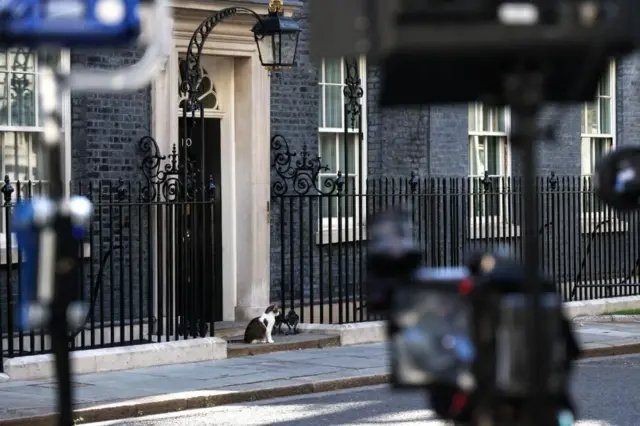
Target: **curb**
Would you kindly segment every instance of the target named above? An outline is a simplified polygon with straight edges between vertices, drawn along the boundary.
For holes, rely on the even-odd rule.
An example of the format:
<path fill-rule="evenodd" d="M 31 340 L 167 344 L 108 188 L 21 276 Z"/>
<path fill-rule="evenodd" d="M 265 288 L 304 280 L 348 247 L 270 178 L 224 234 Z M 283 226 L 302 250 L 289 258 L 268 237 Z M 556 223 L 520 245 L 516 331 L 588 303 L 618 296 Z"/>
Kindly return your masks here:
<path fill-rule="evenodd" d="M 587 323 L 636 323 L 640 322 L 640 315 L 600 315 L 596 316 L 583 316 L 574 318 L 572 322 L 580 324 Z"/>
<path fill-rule="evenodd" d="M 608 346 L 591 348 L 587 348 L 583 349 L 583 353 L 580 359 L 584 359 L 593 358 L 613 356 L 623 355 L 636 354 L 640 353 L 640 342 L 636 343 L 633 343 L 615 346 Z"/>
<path fill-rule="evenodd" d="M 74 418 L 82 418 L 79 424 L 109 421 L 153 415 L 177 412 L 194 409 L 209 408 L 217 406 L 292 396 L 325 392 L 368 386 L 388 384 L 392 375 L 386 373 L 380 374 L 320 381 L 317 382 L 271 388 L 206 395 L 207 392 L 212 393 L 216 391 L 201 391 L 204 395 L 185 396 L 181 394 L 145 398 L 92 408 L 81 408 L 74 411 Z M 0 426 L 57 426 L 57 414 L 52 413 L 39 416 L 0 420 Z"/>

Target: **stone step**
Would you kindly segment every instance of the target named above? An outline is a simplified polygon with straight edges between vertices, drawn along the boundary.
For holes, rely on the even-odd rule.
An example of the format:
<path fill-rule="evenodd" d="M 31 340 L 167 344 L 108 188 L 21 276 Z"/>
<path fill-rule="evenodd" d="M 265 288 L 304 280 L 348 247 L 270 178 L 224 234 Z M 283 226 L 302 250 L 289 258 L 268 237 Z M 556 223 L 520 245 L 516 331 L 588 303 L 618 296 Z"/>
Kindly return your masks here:
<path fill-rule="evenodd" d="M 336 347 L 340 345 L 340 340 L 339 336 L 335 336 L 318 334 L 299 334 L 290 336 L 280 335 L 273 336 L 274 344 L 250 344 L 242 343 L 242 337 L 228 339 L 227 357 L 231 358 L 264 354 L 276 352 L 321 348 Z"/>
<path fill-rule="evenodd" d="M 243 336 L 246 327 L 246 323 L 242 322 L 226 321 L 215 322 L 214 331 L 214 336 L 227 340 L 231 338 L 236 338 L 239 336 Z"/>

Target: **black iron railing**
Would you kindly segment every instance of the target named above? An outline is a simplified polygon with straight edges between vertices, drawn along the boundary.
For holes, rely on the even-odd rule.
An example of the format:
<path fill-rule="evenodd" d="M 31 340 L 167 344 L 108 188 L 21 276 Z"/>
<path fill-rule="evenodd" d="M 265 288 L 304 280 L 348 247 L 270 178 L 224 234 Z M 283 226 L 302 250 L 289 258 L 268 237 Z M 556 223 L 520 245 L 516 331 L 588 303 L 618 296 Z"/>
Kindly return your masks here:
<path fill-rule="evenodd" d="M 297 174 L 272 190 L 271 269 L 272 300 L 299 313 L 301 322 L 330 323 L 358 322 L 373 319 L 367 312 L 363 298 L 367 231 L 366 218 L 390 207 L 405 206 L 411 211 L 415 239 L 428 266 L 463 265 L 469 254 L 477 250 L 506 250 L 519 259 L 523 254 L 521 226 L 524 214 L 521 201 L 522 187 L 520 178 L 502 178 L 487 176 L 467 178 L 421 178 L 414 173 L 404 178 L 371 178 L 347 192 L 341 184 L 341 173 L 337 172 L 333 184 L 313 184 L 317 167 L 308 167 L 312 171 L 301 177 Z M 565 301 L 584 300 L 640 294 L 640 250 L 638 246 L 639 212 L 617 213 L 607 208 L 591 194 L 591 177 L 552 175 L 538 177 L 540 253 L 543 272 L 555 282 Z M 310 185 L 295 185 L 303 177 Z"/>
<path fill-rule="evenodd" d="M 215 208 L 215 187 L 209 183 L 191 181 L 195 189 L 187 196 L 175 180 L 167 190 L 167 182 L 128 182 L 121 179 L 117 181 L 74 182 L 70 185 L 71 193 L 85 195 L 93 202 L 94 210 L 91 225 L 78 255 L 82 285 L 75 290 L 78 299 L 85 301 L 89 308 L 84 327 L 69 332 L 69 344 L 72 349 L 91 349 L 202 337 L 213 334 L 212 324 L 218 319 L 216 290 L 218 283 L 213 272 L 214 244 L 210 234 L 217 219 Z M 11 182 L 7 177 L 1 190 L 4 202 L 0 210 L 0 316 L 0 370 L 2 358 L 23 356 L 49 352 L 50 348 L 46 332 L 38 329 L 24 331 L 17 328 L 15 314 L 20 291 L 21 266 L 25 261 L 11 232 L 11 213 L 19 200 L 31 198 L 47 189 L 47 182 Z"/>

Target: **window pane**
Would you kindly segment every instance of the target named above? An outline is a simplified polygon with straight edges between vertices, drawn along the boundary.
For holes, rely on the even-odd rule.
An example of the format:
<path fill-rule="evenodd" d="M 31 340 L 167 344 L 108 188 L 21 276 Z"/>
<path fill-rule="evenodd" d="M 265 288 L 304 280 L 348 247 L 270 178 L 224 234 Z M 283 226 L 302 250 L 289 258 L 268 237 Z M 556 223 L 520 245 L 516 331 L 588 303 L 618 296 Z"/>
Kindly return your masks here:
<path fill-rule="evenodd" d="M 340 212 L 340 218 L 353 217 L 354 215 L 354 200 L 357 204 L 358 200 L 355 200 L 355 197 L 348 195 L 353 195 L 357 193 L 356 181 L 356 177 L 350 177 L 345 180 L 345 188 L 342 193 L 348 196 L 341 197 L 340 202 L 336 201 L 336 204 L 339 204 Z"/>
<path fill-rule="evenodd" d="M 470 143 L 471 174 L 475 176 L 479 176 L 483 174 L 485 169 L 485 146 L 483 138 L 477 136 L 472 143 Z"/>
<path fill-rule="evenodd" d="M 29 161 L 30 161 L 30 179 L 38 181 L 48 179 L 49 173 L 49 164 L 46 160 L 45 150 L 40 142 L 40 134 L 26 134 L 30 136 L 30 141 L 31 153 Z"/>
<path fill-rule="evenodd" d="M 339 161 L 338 170 L 342 171 L 346 174 L 352 174 L 357 173 L 356 166 L 356 156 L 359 154 L 357 148 L 357 135 L 353 134 L 349 134 L 347 137 L 347 152 L 345 153 L 345 134 L 338 135 L 339 157 Z M 345 154 L 348 154 L 348 170 L 345 166 Z"/>
<path fill-rule="evenodd" d="M 600 133 L 607 134 L 611 133 L 611 99 L 607 98 L 602 98 L 599 103 L 600 113 Z"/>
<path fill-rule="evenodd" d="M 318 126 L 321 127 L 325 127 L 325 125 L 323 117 L 324 106 L 325 96 L 325 87 L 324 85 L 320 85 L 320 99 L 318 103 Z"/>
<path fill-rule="evenodd" d="M 500 175 L 499 167 L 500 163 L 500 137 L 486 137 L 486 171 L 488 171 L 490 175 Z"/>
<path fill-rule="evenodd" d="M 343 82 L 341 77 L 342 73 L 342 64 L 340 59 L 330 59 L 332 60 L 327 59 L 325 62 L 325 83 L 343 84 Z"/>
<path fill-rule="evenodd" d="M 470 175 L 473 176 L 478 174 L 478 163 L 476 141 L 476 137 L 472 136 L 469 139 L 468 151 L 470 166 L 469 164 L 470 170 Z"/>
<path fill-rule="evenodd" d="M 496 110 L 496 126 L 495 131 L 505 132 L 506 130 L 506 124 L 505 122 L 506 118 L 505 109 L 503 108 L 499 108 L 497 109 Z"/>
<path fill-rule="evenodd" d="M 581 138 L 581 175 L 588 175 L 592 173 L 591 164 L 591 138 Z"/>
<path fill-rule="evenodd" d="M 471 103 L 470 105 L 469 103 L 468 114 L 468 127 L 469 131 L 476 131 L 475 114 L 476 109 L 475 104 Z"/>
<path fill-rule="evenodd" d="M 606 70 L 601 77 L 599 82 L 598 89 L 598 94 L 601 96 L 611 96 L 611 67 L 608 66 Z"/>
<path fill-rule="evenodd" d="M 10 78 L 11 116 L 11 120 L 10 125 L 17 126 L 36 126 L 35 114 L 36 109 L 35 78 L 35 74 L 23 74 L 13 73 Z"/>
<path fill-rule="evenodd" d="M 482 111 L 482 130 L 485 131 L 489 131 L 492 129 L 491 116 L 491 108 L 486 106 L 483 106 Z"/>
<path fill-rule="evenodd" d="M 29 143 L 32 135 L 27 133 L 3 132 L 0 133 L 2 140 L 2 145 L 5 173 L 12 180 L 28 180 L 31 178 L 30 173 L 29 161 L 30 157 L 30 152 Z"/>
<path fill-rule="evenodd" d="M 591 175 L 595 168 L 595 166 L 608 151 L 612 145 L 612 138 L 588 138 L 582 140 L 581 160 L 582 164 L 581 170 L 583 175 Z"/>
<path fill-rule="evenodd" d="M 0 69 L 5 70 L 7 69 L 7 52 L 3 50 L 1 51 L 0 52 Z"/>
<path fill-rule="evenodd" d="M 319 140 L 319 144 L 321 160 L 322 165 L 327 165 L 331 172 L 337 173 L 338 170 L 336 150 L 336 133 L 320 133 Z"/>
<path fill-rule="evenodd" d="M 488 107 L 484 106 L 483 109 L 483 131 L 497 132 L 498 131 L 505 131 L 505 116 L 503 108 L 495 107 Z"/>
<path fill-rule="evenodd" d="M 343 109 L 341 93 L 342 93 L 342 86 L 325 86 L 325 127 L 330 128 L 342 128 L 342 113 Z"/>
<path fill-rule="evenodd" d="M 8 85 L 8 81 L 9 74 L 2 72 L 0 74 L 0 125 L 9 125 L 9 114 Z"/>
<path fill-rule="evenodd" d="M 338 209 L 338 200 L 337 202 L 338 197 L 333 195 L 329 196 L 321 196 L 321 215 L 325 218 L 330 216 L 329 211 L 332 217 L 336 217 Z M 322 176 L 320 180 L 320 184 L 323 189 L 329 188 L 333 187 L 331 181 L 335 180 L 335 176 Z"/>
<path fill-rule="evenodd" d="M 596 103 L 591 102 L 586 104 L 583 113 L 583 133 L 588 134 L 598 134 L 598 129 L 597 116 Z"/>
<path fill-rule="evenodd" d="M 36 57 L 34 53 L 28 49 L 22 48 L 17 49 L 11 49 L 8 54 L 9 64 L 10 70 L 14 72 L 23 73 L 35 73 L 36 67 Z"/>

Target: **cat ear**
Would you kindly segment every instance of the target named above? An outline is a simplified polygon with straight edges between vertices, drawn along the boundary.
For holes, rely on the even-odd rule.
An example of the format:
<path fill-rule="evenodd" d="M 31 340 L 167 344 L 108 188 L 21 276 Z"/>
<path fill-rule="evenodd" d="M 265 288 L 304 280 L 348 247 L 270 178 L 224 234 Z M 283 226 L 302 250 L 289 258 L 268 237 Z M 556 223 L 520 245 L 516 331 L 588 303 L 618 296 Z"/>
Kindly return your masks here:
<path fill-rule="evenodd" d="M 265 309 L 265 313 L 273 313 L 271 312 L 277 313 L 277 305 L 273 304 L 273 305 L 268 306 L 266 310 Z"/>

